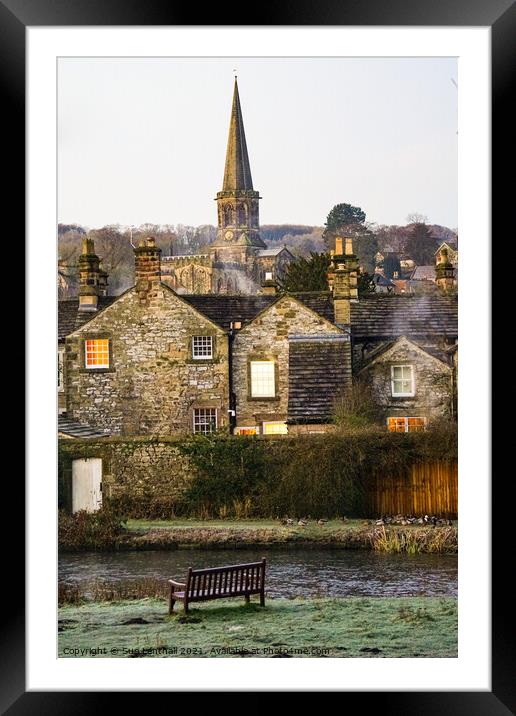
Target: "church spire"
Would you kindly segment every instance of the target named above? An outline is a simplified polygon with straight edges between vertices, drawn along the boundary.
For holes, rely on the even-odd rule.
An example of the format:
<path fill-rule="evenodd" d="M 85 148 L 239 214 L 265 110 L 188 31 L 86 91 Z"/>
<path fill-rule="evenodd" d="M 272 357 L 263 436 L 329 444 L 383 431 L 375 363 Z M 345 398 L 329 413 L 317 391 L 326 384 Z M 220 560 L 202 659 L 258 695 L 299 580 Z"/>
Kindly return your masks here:
<path fill-rule="evenodd" d="M 241 109 L 238 88 L 237 78 L 235 77 L 233 99 L 229 133 L 226 156 L 225 168 L 223 184 L 223 191 L 249 190 L 253 190 L 252 180 Z"/>

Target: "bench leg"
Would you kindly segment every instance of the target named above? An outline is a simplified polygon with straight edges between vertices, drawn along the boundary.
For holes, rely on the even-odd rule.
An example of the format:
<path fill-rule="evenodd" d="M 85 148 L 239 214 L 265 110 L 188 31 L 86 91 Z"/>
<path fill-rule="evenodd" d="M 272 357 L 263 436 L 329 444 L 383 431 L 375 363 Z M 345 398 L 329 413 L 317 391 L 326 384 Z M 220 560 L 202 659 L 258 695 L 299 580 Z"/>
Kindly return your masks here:
<path fill-rule="evenodd" d="M 245 595 L 245 603 L 248 604 L 250 603 L 250 597 L 249 595 Z"/>
<path fill-rule="evenodd" d="M 175 601 L 176 601 L 173 596 L 174 595 L 174 591 L 173 587 L 171 587 L 169 599 L 169 614 L 172 614 L 174 609 Z"/>
<path fill-rule="evenodd" d="M 189 610 L 189 605 L 185 598 L 184 605 L 184 614 L 187 614 Z"/>
<path fill-rule="evenodd" d="M 263 607 L 265 606 L 265 596 L 264 592 L 261 592 L 260 595 L 260 606 Z"/>

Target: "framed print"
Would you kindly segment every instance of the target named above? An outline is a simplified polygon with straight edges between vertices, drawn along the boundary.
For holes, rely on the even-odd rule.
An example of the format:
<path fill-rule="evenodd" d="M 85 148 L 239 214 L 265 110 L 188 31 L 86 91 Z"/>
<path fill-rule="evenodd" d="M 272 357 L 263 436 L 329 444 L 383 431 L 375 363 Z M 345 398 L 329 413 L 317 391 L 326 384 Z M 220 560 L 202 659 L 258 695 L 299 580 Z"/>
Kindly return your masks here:
<path fill-rule="evenodd" d="M 9 621 L 4 706 L 10 713 L 92 709 L 106 691 L 355 691 L 391 711 L 503 714 L 514 708 L 508 622 L 501 591 L 491 593 L 491 566 L 502 574 L 502 524 L 511 524 L 491 477 L 490 315 L 491 217 L 502 217 L 507 185 L 490 199 L 490 92 L 493 96 L 494 167 L 503 155 L 500 136 L 510 136 L 506 112 L 515 8 L 501 1 L 482 7 L 452 3 L 444 11 L 427 3 L 306 8 L 274 13 L 246 25 L 220 24 L 208 9 L 204 25 L 191 25 L 188 10 L 112 5 L 19 3 L 1 4 L 8 133 L 11 143 L 26 148 L 28 378 L 26 526 L 27 548 L 26 595 L 17 594 Z M 19 155 L 14 161 L 10 191 L 20 201 L 24 173 Z M 491 501 L 497 512 L 491 546 Z"/>

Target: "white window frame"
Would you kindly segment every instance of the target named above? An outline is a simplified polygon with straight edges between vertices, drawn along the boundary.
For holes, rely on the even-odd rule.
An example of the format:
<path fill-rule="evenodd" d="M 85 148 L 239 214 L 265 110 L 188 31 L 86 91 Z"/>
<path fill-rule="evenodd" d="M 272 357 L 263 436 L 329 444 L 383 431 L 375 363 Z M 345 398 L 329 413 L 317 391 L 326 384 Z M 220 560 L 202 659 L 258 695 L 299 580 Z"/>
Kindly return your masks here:
<path fill-rule="evenodd" d="M 389 428 L 389 420 L 391 419 L 400 420 L 404 420 L 404 432 L 407 433 L 409 432 L 409 422 L 408 424 L 409 419 L 418 419 L 423 421 L 424 430 L 428 429 L 427 428 L 428 420 L 426 416 L 387 416 L 387 428 Z"/>
<path fill-rule="evenodd" d="M 64 392 L 64 357 L 65 349 L 61 347 L 58 351 L 58 392 Z"/>
<path fill-rule="evenodd" d="M 275 361 L 269 360 L 250 360 L 250 396 L 253 398 L 272 398 L 276 397 L 276 392 L 277 388 L 276 383 L 276 366 Z M 256 393 L 253 381 L 253 365 L 257 365 L 266 364 L 272 367 L 272 393 L 269 392 L 265 393 Z"/>
<path fill-rule="evenodd" d="M 399 365 L 391 365 L 391 393 L 393 397 L 415 397 L 415 375 L 414 366 L 411 364 L 403 364 Z M 395 392 L 395 381 L 404 381 L 408 379 L 402 377 L 401 379 L 394 376 L 395 369 L 403 369 L 410 368 L 410 379 L 412 388 L 410 392 Z"/>
<path fill-rule="evenodd" d="M 207 435 L 211 434 L 217 430 L 218 426 L 218 412 L 217 408 L 209 407 L 199 407 L 197 408 L 193 408 L 192 413 L 192 423 L 193 433 L 199 435 Z M 196 431 L 196 412 L 203 410 L 209 410 L 214 411 L 215 420 L 215 424 L 213 429 L 207 432 L 204 432 L 200 430 Z M 202 425 L 199 422 L 198 425 Z"/>
<path fill-rule="evenodd" d="M 262 435 L 284 435 L 288 434 L 288 427 L 285 421 L 266 421 L 262 422 Z M 281 425 L 286 428 L 285 432 L 275 432 L 267 433 L 265 428 L 269 425 Z"/>
<path fill-rule="evenodd" d="M 192 358 L 195 360 L 208 360 L 213 359 L 213 337 L 204 335 L 197 335 L 192 337 Z M 207 354 L 196 355 L 196 341 L 201 341 L 201 342 L 201 348 L 208 346 L 202 343 L 203 342 L 209 340 L 209 355 Z"/>
<path fill-rule="evenodd" d="M 109 339 L 103 338 L 85 338 L 84 345 L 84 365 L 87 370 L 109 369 L 111 356 L 110 355 L 110 344 Z M 90 365 L 88 363 L 88 356 L 87 343 L 94 341 L 101 341 L 107 341 L 107 363 L 102 364 Z"/>

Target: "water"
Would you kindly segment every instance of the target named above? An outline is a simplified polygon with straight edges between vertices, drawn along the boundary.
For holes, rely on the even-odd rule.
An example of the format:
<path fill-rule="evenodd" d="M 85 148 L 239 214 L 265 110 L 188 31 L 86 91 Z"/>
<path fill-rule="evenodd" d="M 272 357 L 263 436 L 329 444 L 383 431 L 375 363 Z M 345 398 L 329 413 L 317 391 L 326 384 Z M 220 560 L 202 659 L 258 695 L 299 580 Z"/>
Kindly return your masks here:
<path fill-rule="evenodd" d="M 420 596 L 457 596 L 457 556 L 432 554 L 410 555 L 388 554 L 364 551 L 316 549 L 291 551 L 251 550 L 216 550 L 141 551 L 108 553 L 63 554 L 59 560 L 59 580 L 71 584 L 84 584 L 94 580 L 113 581 L 151 577 L 165 580 L 172 578 L 182 581 L 185 577 L 188 567 L 203 568 L 258 561 L 263 557 L 267 557 L 266 592 L 273 597 L 318 596 L 368 596 L 381 597 Z"/>

